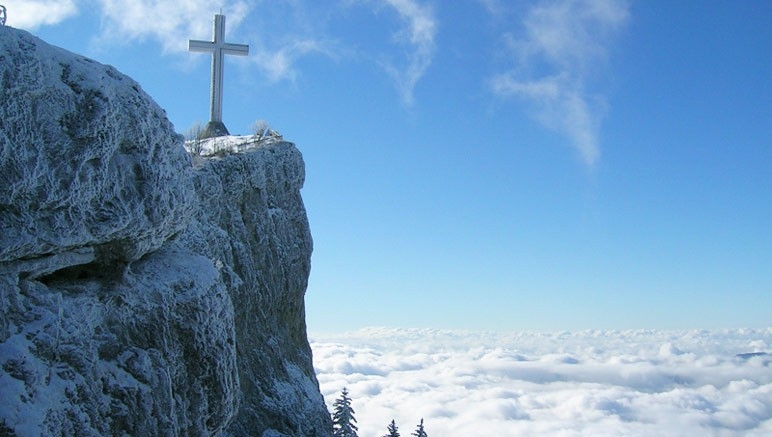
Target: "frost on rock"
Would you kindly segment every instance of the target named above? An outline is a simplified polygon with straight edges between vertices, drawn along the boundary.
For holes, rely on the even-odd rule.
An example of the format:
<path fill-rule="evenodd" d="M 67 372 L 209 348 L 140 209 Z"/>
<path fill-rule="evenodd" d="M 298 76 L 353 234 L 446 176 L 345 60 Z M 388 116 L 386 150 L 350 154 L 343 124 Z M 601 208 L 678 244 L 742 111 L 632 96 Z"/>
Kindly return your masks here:
<path fill-rule="evenodd" d="M 296 436 L 326 436 L 330 434 L 331 423 L 313 371 L 311 351 L 307 339 L 303 298 L 309 277 L 312 240 L 300 192 L 305 176 L 301 153 L 289 142 L 272 142 L 261 147 L 250 147 L 248 152 L 204 159 L 194 172 L 194 185 L 200 204 L 194 222 L 180 238 L 180 242 L 195 252 L 222 264 L 220 272 L 234 302 L 236 339 L 239 351 L 237 358 L 242 395 L 242 406 L 229 430 L 233 435 L 258 435 L 257 430 Z"/>
<path fill-rule="evenodd" d="M 243 154 L 198 159 L 195 166 L 163 112 L 134 81 L 110 67 L 51 46 L 25 32 L 6 27 L 0 29 L 0 335 L 0 433 L 22 436 L 59 435 L 191 435 L 281 435 L 328 436 L 332 427 L 313 370 L 306 333 L 303 297 L 310 269 L 311 237 L 300 193 L 304 177 L 304 161 L 294 145 L 279 140 L 249 148 Z"/>
<path fill-rule="evenodd" d="M 0 220 L 0 261 L 41 259 L 76 250 L 88 256 L 78 258 L 77 263 L 87 258 L 97 262 L 130 262 L 159 247 L 164 241 L 184 227 L 190 204 L 189 178 L 185 171 L 189 158 L 180 146 L 180 139 L 162 110 L 144 93 L 136 82 L 112 68 L 48 45 L 25 32 L 6 27 L 0 29 Z M 37 276 L 68 263 L 66 257 L 39 272 L 20 263 L 14 268 L 19 272 Z"/>

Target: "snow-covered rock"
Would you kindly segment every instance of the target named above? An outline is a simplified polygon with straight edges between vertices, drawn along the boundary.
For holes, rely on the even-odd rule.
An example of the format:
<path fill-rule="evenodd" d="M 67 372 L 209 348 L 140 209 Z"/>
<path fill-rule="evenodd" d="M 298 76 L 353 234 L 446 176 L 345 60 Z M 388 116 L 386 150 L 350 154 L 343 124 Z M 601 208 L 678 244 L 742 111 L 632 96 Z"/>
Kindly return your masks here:
<path fill-rule="evenodd" d="M 268 435 L 329 436 L 330 420 L 316 381 L 306 334 L 303 297 L 309 273 L 312 241 L 300 193 L 304 180 L 303 158 L 291 142 L 275 141 L 244 145 L 243 152 L 191 160 L 162 110 L 129 78 L 109 67 L 51 46 L 23 31 L 0 26 L 0 396 L 0 436 L 11 431 L 19 436 L 60 435 Z"/>
<path fill-rule="evenodd" d="M 130 262 L 157 248 L 172 235 L 184 228 L 191 203 L 187 170 L 189 157 L 179 145 L 180 140 L 164 113 L 143 91 L 138 84 L 113 68 L 51 46 L 22 31 L 5 27 L 0 29 L 0 219 L 3 227 L 0 237 L 0 261 L 35 259 L 37 263 L 16 266 L 20 272 L 36 276 L 65 267 L 72 257 L 55 255 L 79 251 L 74 261 L 80 263 L 86 256 L 97 262 Z M 42 262 L 49 257 L 51 266 Z"/>
<path fill-rule="evenodd" d="M 199 206 L 194 224 L 180 238 L 181 243 L 212 260 L 217 265 L 234 302 L 240 383 L 243 396 L 240 411 L 231 429 L 234 435 L 253 435 L 259 424 L 267 424 L 290 435 L 308 436 L 325 435 L 327 414 L 314 375 L 310 349 L 307 340 L 303 299 L 309 274 L 312 242 L 306 215 L 300 195 L 305 176 L 302 156 L 292 144 L 285 142 L 271 142 L 261 147 L 246 147 L 246 153 L 225 155 L 221 158 L 203 159 L 197 166 L 194 177 Z"/>

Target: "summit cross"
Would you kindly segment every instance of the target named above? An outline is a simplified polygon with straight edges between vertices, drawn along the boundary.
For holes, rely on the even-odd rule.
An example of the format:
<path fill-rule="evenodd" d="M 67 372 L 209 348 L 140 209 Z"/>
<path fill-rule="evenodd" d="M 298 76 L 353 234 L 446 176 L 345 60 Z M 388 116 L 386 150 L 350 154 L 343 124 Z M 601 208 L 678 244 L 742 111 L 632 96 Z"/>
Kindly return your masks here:
<path fill-rule="evenodd" d="M 214 21 L 213 41 L 189 40 L 189 52 L 203 52 L 212 53 L 212 63 L 210 105 L 210 120 L 201 136 L 203 138 L 215 137 L 229 134 L 222 120 L 223 71 L 224 55 L 229 54 L 243 56 L 248 55 L 249 46 L 244 44 L 225 43 L 225 16 L 221 14 L 215 14 Z"/>

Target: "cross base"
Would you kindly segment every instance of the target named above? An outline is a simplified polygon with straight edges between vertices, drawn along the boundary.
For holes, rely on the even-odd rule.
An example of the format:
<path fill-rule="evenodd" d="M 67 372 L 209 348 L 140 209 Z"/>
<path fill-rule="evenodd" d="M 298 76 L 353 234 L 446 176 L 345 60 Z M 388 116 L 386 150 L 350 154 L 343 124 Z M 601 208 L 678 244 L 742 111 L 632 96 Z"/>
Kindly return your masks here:
<path fill-rule="evenodd" d="M 204 139 L 230 135 L 229 132 L 223 122 L 219 121 L 209 121 L 201 133 L 198 139 Z"/>

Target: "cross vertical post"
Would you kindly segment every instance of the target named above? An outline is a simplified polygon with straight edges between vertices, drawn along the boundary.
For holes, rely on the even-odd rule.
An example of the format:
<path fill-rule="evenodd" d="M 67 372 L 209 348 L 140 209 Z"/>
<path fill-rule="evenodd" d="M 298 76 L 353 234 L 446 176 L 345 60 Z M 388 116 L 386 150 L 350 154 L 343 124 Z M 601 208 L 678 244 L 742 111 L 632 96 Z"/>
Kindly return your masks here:
<path fill-rule="evenodd" d="M 202 134 L 203 138 L 220 136 L 229 134 L 222 120 L 224 55 L 229 54 L 243 56 L 248 55 L 249 46 L 243 44 L 225 43 L 225 16 L 221 14 L 215 14 L 214 18 L 213 41 L 189 40 L 189 52 L 203 52 L 212 53 L 212 64 L 210 96 L 210 120 Z"/>

